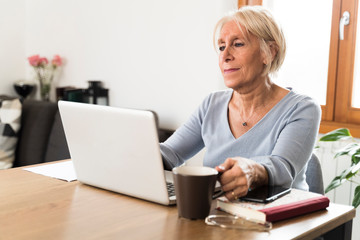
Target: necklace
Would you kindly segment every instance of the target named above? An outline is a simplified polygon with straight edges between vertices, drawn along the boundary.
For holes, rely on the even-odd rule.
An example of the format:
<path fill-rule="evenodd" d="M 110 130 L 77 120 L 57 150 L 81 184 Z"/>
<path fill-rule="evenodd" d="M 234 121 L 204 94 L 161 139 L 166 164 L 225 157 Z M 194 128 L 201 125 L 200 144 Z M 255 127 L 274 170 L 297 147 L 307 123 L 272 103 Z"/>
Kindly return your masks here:
<path fill-rule="evenodd" d="M 248 119 L 247 121 L 242 122 L 242 126 L 245 127 L 248 125 L 248 121 L 251 120 L 255 112 L 255 110 Z M 239 113 L 241 120 L 244 120 L 241 115 L 240 112 Z"/>
<path fill-rule="evenodd" d="M 260 116 L 257 114 L 258 115 L 254 115 L 256 112 L 257 108 L 255 108 L 253 112 L 247 120 L 242 122 L 242 126 L 244 127 L 248 126 L 248 122 L 255 116 Z M 266 104 L 263 108 L 266 111 L 267 108 L 271 102 L 270 102 Z M 241 120 L 244 120 L 240 113 L 240 112 L 239 110 L 239 115 Z"/>
<path fill-rule="evenodd" d="M 242 116 L 240 110 L 240 108 L 238 113 L 241 120 L 242 120 L 241 123 L 243 127 L 247 127 L 250 120 L 252 120 L 256 115 L 256 119 L 254 120 L 258 120 L 259 117 L 264 116 L 267 112 L 267 109 L 270 104 L 274 103 L 275 102 L 269 99 L 273 99 L 273 96 L 275 96 L 275 92 L 274 89 L 268 89 L 270 90 L 266 95 L 268 96 L 263 100 L 265 104 L 262 107 L 261 105 L 257 107 L 255 107 L 253 111 L 246 121 Z M 262 108 L 263 109 L 262 113 L 266 113 L 264 114 L 256 114 L 258 109 Z"/>

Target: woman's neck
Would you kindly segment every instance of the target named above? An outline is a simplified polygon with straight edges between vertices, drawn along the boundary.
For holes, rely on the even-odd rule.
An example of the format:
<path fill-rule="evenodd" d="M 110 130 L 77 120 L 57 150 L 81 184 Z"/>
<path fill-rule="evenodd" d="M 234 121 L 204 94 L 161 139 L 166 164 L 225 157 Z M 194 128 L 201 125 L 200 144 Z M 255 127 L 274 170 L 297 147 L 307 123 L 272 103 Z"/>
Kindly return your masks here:
<path fill-rule="evenodd" d="M 232 101 L 233 103 L 240 112 L 242 116 L 246 118 L 251 116 L 257 109 L 266 110 L 267 106 L 271 105 L 277 99 L 276 97 L 277 93 L 281 88 L 273 83 L 269 80 L 264 82 L 266 83 L 255 87 L 251 89 L 244 89 L 234 90 Z"/>

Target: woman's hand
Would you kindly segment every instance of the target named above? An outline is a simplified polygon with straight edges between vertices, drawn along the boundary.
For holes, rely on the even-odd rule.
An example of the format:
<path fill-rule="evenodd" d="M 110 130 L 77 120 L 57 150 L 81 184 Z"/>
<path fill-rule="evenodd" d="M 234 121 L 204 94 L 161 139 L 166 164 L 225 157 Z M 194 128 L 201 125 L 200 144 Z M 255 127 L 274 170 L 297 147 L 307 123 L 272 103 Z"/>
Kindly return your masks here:
<path fill-rule="evenodd" d="M 225 193 L 226 198 L 230 200 L 234 200 L 246 195 L 249 189 L 268 184 L 268 174 L 265 168 L 261 165 L 250 159 L 238 157 L 233 158 L 229 158 L 222 164 L 216 167 L 216 170 L 222 174 L 220 178 L 220 182 L 222 186 L 222 189 Z"/>

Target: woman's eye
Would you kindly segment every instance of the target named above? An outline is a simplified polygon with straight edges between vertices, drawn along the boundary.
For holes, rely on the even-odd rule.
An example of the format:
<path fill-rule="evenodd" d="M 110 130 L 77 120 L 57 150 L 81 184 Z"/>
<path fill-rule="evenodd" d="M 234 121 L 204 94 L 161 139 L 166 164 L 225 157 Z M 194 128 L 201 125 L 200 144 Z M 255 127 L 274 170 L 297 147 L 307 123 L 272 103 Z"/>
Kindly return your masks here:
<path fill-rule="evenodd" d="M 245 45 L 242 43 L 234 43 L 235 48 L 236 47 L 241 47 Z"/>
<path fill-rule="evenodd" d="M 222 51 L 226 50 L 225 49 L 225 46 L 219 46 L 219 50 Z"/>

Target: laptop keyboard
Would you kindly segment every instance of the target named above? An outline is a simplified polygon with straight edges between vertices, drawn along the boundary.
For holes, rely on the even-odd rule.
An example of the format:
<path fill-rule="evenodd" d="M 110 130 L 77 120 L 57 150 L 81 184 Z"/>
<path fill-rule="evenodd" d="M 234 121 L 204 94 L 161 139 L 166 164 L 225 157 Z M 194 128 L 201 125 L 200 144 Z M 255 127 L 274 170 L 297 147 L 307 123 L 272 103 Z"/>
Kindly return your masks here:
<path fill-rule="evenodd" d="M 173 183 L 167 182 L 166 181 L 167 186 L 168 194 L 169 192 L 169 197 L 175 196 L 175 188 Z"/>

